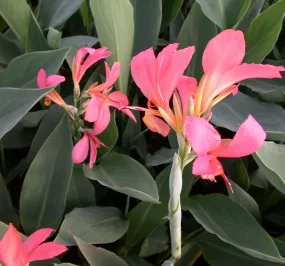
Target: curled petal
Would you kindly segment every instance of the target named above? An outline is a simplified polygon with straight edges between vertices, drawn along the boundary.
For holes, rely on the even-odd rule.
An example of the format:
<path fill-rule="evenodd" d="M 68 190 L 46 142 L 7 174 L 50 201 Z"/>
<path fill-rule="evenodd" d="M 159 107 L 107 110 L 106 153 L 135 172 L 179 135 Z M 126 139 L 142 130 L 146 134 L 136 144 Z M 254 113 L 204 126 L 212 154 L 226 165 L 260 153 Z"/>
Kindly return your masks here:
<path fill-rule="evenodd" d="M 46 77 L 47 79 L 46 73 L 44 69 L 40 69 L 37 76 L 37 84 L 39 88 L 44 88 L 49 86 L 46 86 Z"/>
<path fill-rule="evenodd" d="M 94 128 L 93 132 L 95 135 L 99 135 L 101 133 L 106 129 L 109 124 L 111 116 L 110 113 L 109 107 L 107 104 L 103 104 L 101 109 L 97 120 L 95 121 L 94 122 Z"/>
<path fill-rule="evenodd" d="M 49 87 L 56 86 L 65 81 L 65 77 L 64 77 L 60 75 L 51 75 L 47 77 L 44 69 L 40 69 L 37 76 L 37 84 L 39 88 L 45 88 Z"/>
<path fill-rule="evenodd" d="M 194 150 L 198 155 L 198 156 L 202 156 L 206 155 L 209 151 L 213 150 L 219 147 L 221 143 L 221 138 L 219 134 L 215 128 L 208 122 L 204 119 L 198 117 L 190 116 L 188 117 L 187 117 L 185 126 L 184 130 L 187 138 L 190 144 Z"/>
<path fill-rule="evenodd" d="M 86 110 L 84 119 L 89 122 L 93 122 L 97 120 L 99 116 L 101 109 L 104 103 L 104 99 L 95 95 L 93 97 L 93 94 L 89 102 L 88 103 Z"/>
<path fill-rule="evenodd" d="M 162 120 L 154 116 L 146 114 L 143 118 L 143 120 L 145 124 L 151 131 L 156 132 L 160 134 L 165 137 L 169 134 L 170 130 L 170 127 Z"/>
<path fill-rule="evenodd" d="M 250 115 L 249 115 L 245 122 L 240 126 L 233 139 L 234 140 L 222 140 L 221 146 L 210 152 L 214 155 L 218 157 L 229 157 L 234 158 L 239 157 L 246 156 L 255 152 L 263 146 L 266 135 L 263 129 L 257 121 Z"/>
<path fill-rule="evenodd" d="M 216 156 L 212 155 L 207 155 L 203 156 L 198 156 L 194 162 L 193 165 L 193 174 L 196 175 L 204 176 L 209 175 L 216 176 L 217 174 L 217 170 L 220 169 L 221 165 L 217 159 Z"/>
<path fill-rule="evenodd" d="M 74 147 L 72 151 L 72 159 L 73 163 L 78 164 L 82 163 L 87 157 L 88 156 L 89 146 L 89 139 L 87 135 L 88 134 L 84 134 L 84 136 L 78 142 Z"/>
<path fill-rule="evenodd" d="M 90 155 L 89 168 L 92 169 L 97 157 L 97 148 L 96 143 L 92 140 L 90 140 Z"/>
<path fill-rule="evenodd" d="M 129 102 L 127 96 L 123 93 L 119 91 L 114 91 L 108 95 L 108 100 L 109 98 L 108 104 L 118 109 L 124 108 L 128 106 Z"/>

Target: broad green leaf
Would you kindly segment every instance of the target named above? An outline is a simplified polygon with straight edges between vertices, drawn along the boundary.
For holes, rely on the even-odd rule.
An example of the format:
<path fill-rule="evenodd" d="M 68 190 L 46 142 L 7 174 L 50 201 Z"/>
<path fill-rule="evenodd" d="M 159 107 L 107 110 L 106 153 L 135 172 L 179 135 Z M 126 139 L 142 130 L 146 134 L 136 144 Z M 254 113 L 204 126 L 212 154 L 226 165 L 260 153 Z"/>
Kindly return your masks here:
<path fill-rule="evenodd" d="M 199 4 L 201 6 L 202 10 L 206 16 L 210 19 L 223 30 L 225 29 L 234 27 L 243 17 L 247 11 L 250 5 L 251 1 L 249 0 L 238 0 L 240 1 L 232 0 L 222 0 L 214 1 L 200 0 L 196 0 Z"/>
<path fill-rule="evenodd" d="M 21 48 L 14 40 L 10 39 L 6 36 L 4 34 L 0 33 L 0 64 L 7 64 L 13 59 L 18 56 L 20 56 L 23 52 Z"/>
<path fill-rule="evenodd" d="M 190 65 L 190 69 L 187 70 L 188 74 L 198 79 L 202 77 L 203 73 L 202 64 L 202 56 L 205 48 L 210 39 L 212 39 L 217 33 L 216 27 L 214 23 L 205 16 L 200 7 L 196 2 L 191 9 L 179 33 L 177 41 L 180 45 L 181 49 L 191 45 L 195 46 L 195 52 L 191 60 Z"/>
<path fill-rule="evenodd" d="M 235 159 L 233 163 L 228 170 L 227 175 L 231 180 L 232 180 L 239 186 L 243 189 L 247 191 L 248 190 L 250 186 L 250 182 L 246 167 L 245 166 L 241 159 Z"/>
<path fill-rule="evenodd" d="M 0 139 L 6 133 L 14 127 L 24 116 L 39 100 L 53 88 L 45 89 L 27 89 L 5 88 L 0 88 Z"/>
<path fill-rule="evenodd" d="M 151 202 L 158 203 L 159 198 L 156 185 L 154 180 L 150 174 L 145 167 L 132 158 L 125 155 L 115 154 L 110 154 L 103 158 L 98 165 L 92 168 L 94 169 L 89 169 L 87 165 L 83 167 L 85 175 L 89 178 L 93 180 L 97 180 L 101 185 L 106 186 L 112 189 L 138 199 Z"/>
<path fill-rule="evenodd" d="M 39 19 L 41 27 L 44 29 L 51 27 L 55 28 L 56 27 L 63 23 L 77 11 L 83 2 L 83 0 L 55 0 L 51 1 L 47 0 L 40 0 L 39 3 Z"/>
<path fill-rule="evenodd" d="M 146 160 L 146 165 L 149 166 L 157 166 L 163 164 L 167 164 L 172 162 L 175 152 L 177 152 L 177 149 L 168 149 L 163 147 L 152 155 L 148 154 Z"/>
<path fill-rule="evenodd" d="M 141 248 L 139 256 L 143 257 L 147 257 L 155 254 L 160 253 L 168 249 L 169 245 L 168 246 L 169 241 L 169 237 L 167 231 L 166 225 L 162 225 L 153 230 L 149 236 L 144 241 Z"/>
<path fill-rule="evenodd" d="M 126 260 L 129 266 L 154 266 L 142 258 L 136 255 L 132 254 L 130 255 L 126 258 Z"/>
<path fill-rule="evenodd" d="M 264 59 L 272 50 L 277 40 L 281 30 L 282 26 L 283 19 L 285 14 L 285 0 L 281 0 L 276 3 L 267 9 L 259 16 L 252 22 L 248 30 L 245 35 L 246 41 L 246 55 L 244 60 L 247 62 L 261 63 Z"/>
<path fill-rule="evenodd" d="M 88 262 L 90 266 L 108 266 L 106 265 L 115 266 L 128 266 L 128 264 L 122 259 L 114 253 L 102 248 L 98 248 L 94 246 L 90 245 L 75 237 L 76 242 L 81 252 Z"/>
<path fill-rule="evenodd" d="M 209 232 L 217 235 L 222 240 L 233 245 L 241 250 L 254 257 L 273 262 L 285 263 L 285 261 L 281 256 L 271 237 L 269 235 L 249 213 L 241 206 L 222 194 L 213 194 L 209 195 L 203 195 L 193 196 L 184 201 L 184 205 L 192 214 L 197 221 Z"/>
<path fill-rule="evenodd" d="M 213 111 L 213 115 L 211 121 L 217 126 L 226 128 L 232 131 L 237 131 L 238 127 L 243 123 L 250 113 L 258 122 L 259 122 L 267 134 L 267 139 L 280 141 L 285 140 L 285 112 L 283 108 L 278 105 L 271 103 L 267 103 L 259 101 L 240 92 L 237 95 L 228 97 L 214 107 Z"/>
<path fill-rule="evenodd" d="M 237 266 L 275 266 L 282 265 L 282 263 L 274 263 L 259 259 L 253 257 L 236 248 L 235 247 L 224 242 L 217 238 L 215 235 L 205 234 L 200 240 L 200 244 L 204 257 L 209 264 L 213 266 L 230 266 L 228 265 Z"/>
<path fill-rule="evenodd" d="M 95 22 L 96 29 L 102 46 L 106 46 L 113 53 L 107 60 L 109 64 L 113 64 L 115 61 L 119 61 L 120 65 L 120 74 L 117 85 L 118 89 L 123 93 L 127 93 L 128 89 L 128 85 L 130 62 L 132 54 L 134 38 L 134 18 L 133 20 L 134 13 L 133 8 L 129 0 L 90 0 L 90 5 Z"/>
<path fill-rule="evenodd" d="M 156 49 L 157 42 L 160 29 L 162 16 L 162 0 L 143 0 L 145 1 L 137 0 L 130 0 L 133 6 L 134 12 L 134 19 L 135 31 L 134 40 L 133 55 L 135 55 L 142 51 L 152 47 Z"/>
<path fill-rule="evenodd" d="M 73 236 L 77 237 L 89 244 L 104 244 L 114 242 L 122 237 L 126 233 L 129 224 L 128 220 L 123 220 L 123 216 L 120 210 L 116 208 L 112 207 L 103 207 L 92 206 L 84 208 L 75 208 L 73 211 L 66 215 L 55 241 L 62 244 L 67 245 L 77 245 L 73 237 Z"/>
<path fill-rule="evenodd" d="M 47 39 L 49 46 L 53 48 L 54 49 L 59 49 L 60 47 L 61 40 L 62 34 L 63 33 L 59 31 L 51 27 L 50 27 L 48 31 L 47 38 Z"/>
<path fill-rule="evenodd" d="M 263 99 L 269 102 L 285 102 L 285 80 L 283 79 L 250 79 L 252 80 L 247 80 L 242 82 L 242 85 L 244 85 L 251 89 L 253 91 L 257 92 L 261 97 Z"/>
<path fill-rule="evenodd" d="M 176 42 L 178 37 L 178 35 L 181 29 L 184 22 L 185 21 L 184 16 L 181 10 L 180 10 L 177 15 L 175 19 L 172 22 L 169 27 L 169 38 L 171 42 Z"/>
<path fill-rule="evenodd" d="M 64 48 L 56 50 L 53 51 L 35 52 L 23 55 L 16 58 L 12 60 L 8 66 L 4 71 L 0 72 L 0 87 L 6 87 L 8 86 L 20 88 L 37 88 L 37 83 L 36 81 L 38 72 L 42 67 L 47 73 L 49 75 L 57 73 L 61 66 L 70 48 Z"/>
<path fill-rule="evenodd" d="M 183 3 L 183 0 L 162 0 L 162 15 L 161 30 L 165 30 L 168 25 L 174 20 L 180 9 Z"/>
<path fill-rule="evenodd" d="M 266 179 L 277 189 L 285 195 L 285 181 L 284 164 L 283 159 L 285 155 L 285 145 L 279 144 L 272 142 L 265 142 L 264 144 L 253 156 L 255 160 L 260 168 L 265 174 Z"/>
<path fill-rule="evenodd" d="M 65 115 L 52 133 L 47 139 L 33 161 L 25 177 L 22 189 L 20 201 L 20 218 L 25 232 L 31 233 L 38 229 L 47 227 L 55 229 L 59 227 L 64 214 L 66 196 L 72 172 L 71 154 L 73 145 L 67 115 Z"/>
<path fill-rule="evenodd" d="M 91 206 L 96 204 L 95 191 L 94 187 L 90 180 L 86 178 L 83 172 L 82 165 L 74 165 L 73 167 L 73 171 L 68 190 L 66 202 L 66 211 L 68 212 L 75 208 L 79 208 Z"/>

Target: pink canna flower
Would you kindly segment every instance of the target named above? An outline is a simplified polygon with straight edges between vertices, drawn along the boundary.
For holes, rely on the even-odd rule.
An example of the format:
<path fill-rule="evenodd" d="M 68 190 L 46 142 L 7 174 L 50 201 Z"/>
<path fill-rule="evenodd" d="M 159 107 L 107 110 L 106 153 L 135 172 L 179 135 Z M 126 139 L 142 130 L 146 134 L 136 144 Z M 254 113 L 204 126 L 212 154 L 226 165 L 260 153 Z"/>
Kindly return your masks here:
<path fill-rule="evenodd" d="M 129 108 L 146 112 L 143 120 L 147 127 L 152 131 L 159 133 L 164 136 L 167 136 L 171 126 L 177 133 L 183 130 L 182 124 L 186 117 L 187 101 L 185 97 L 186 91 L 180 90 L 178 94 L 175 94 L 173 99 L 174 113 L 169 106 L 169 102 L 177 86 L 177 85 L 190 61 L 195 50 L 193 46 L 181 50 L 177 50 L 179 44 L 175 43 L 169 45 L 162 50 L 156 58 L 153 49 L 151 48 L 136 55 L 131 62 L 131 71 L 134 81 L 148 100 L 148 108 L 134 107 Z M 195 79 L 192 80 L 194 86 L 196 83 Z M 165 120 L 164 122 L 161 118 Z"/>
<path fill-rule="evenodd" d="M 88 48 L 89 47 L 84 47 L 79 49 L 73 61 L 72 68 L 73 81 L 75 86 L 79 86 L 78 85 L 84 74 L 87 70 L 89 68 L 94 64 L 100 60 L 104 58 L 106 58 L 111 55 L 111 52 L 107 50 L 107 47 L 103 47 L 98 49 Z"/>
<path fill-rule="evenodd" d="M 235 95 L 238 90 L 238 83 L 243 80 L 255 78 L 281 78 L 280 71 L 285 71 L 285 68 L 281 66 L 277 66 L 258 64 L 251 64 L 241 63 L 245 55 L 245 41 L 243 31 L 229 29 L 222 32 L 210 40 L 203 54 L 202 63 L 204 71 L 204 74 L 200 82 L 195 95 L 194 114 L 196 116 L 200 116 L 210 111 L 212 107 L 231 93 Z M 184 84 L 186 87 L 187 80 L 184 79 Z"/>
<path fill-rule="evenodd" d="M 240 126 L 233 139 L 222 139 L 216 129 L 208 122 L 202 118 L 191 116 L 188 117 L 185 125 L 185 133 L 189 143 L 198 156 L 193 163 L 193 174 L 202 176 L 201 178 L 215 181 L 215 177 L 221 175 L 229 188 L 232 188 L 225 174 L 222 166 L 217 157 L 230 158 L 236 158 L 249 155 L 257 151 L 263 144 L 266 137 L 266 134 L 257 121 L 250 115 L 241 126 Z"/>
<path fill-rule="evenodd" d="M 109 68 L 107 63 L 105 62 L 106 75 L 106 79 L 105 83 L 99 85 L 96 83 L 90 86 L 87 92 L 90 94 L 91 98 L 87 106 L 85 116 L 85 120 L 89 122 L 94 122 L 94 129 L 93 133 L 97 135 L 104 131 L 108 125 L 110 121 L 110 112 L 109 107 L 111 106 L 116 108 L 127 114 L 131 118 L 136 121 L 135 117 L 130 110 L 126 109 L 129 103 L 127 96 L 120 91 L 110 92 L 114 83 L 115 83 L 118 78 L 120 71 L 120 66 L 118 62 L 114 63 L 111 70 Z"/>
<path fill-rule="evenodd" d="M 53 242 L 43 243 L 54 230 L 46 228 L 37 231 L 31 235 L 23 242 L 20 234 L 11 223 L 10 223 L 7 231 L 4 236 L 0 242 L 0 261 L 6 266 L 28 266 L 30 262 L 41 260 L 45 260 L 50 259 L 61 254 L 67 250 L 67 249 L 64 245 Z"/>
<path fill-rule="evenodd" d="M 37 84 L 40 89 L 54 86 L 58 86 L 61 83 L 65 81 L 65 77 L 58 75 L 53 75 L 47 76 L 45 71 L 44 69 L 40 69 L 37 76 Z M 67 106 L 66 105 L 64 101 L 58 93 L 54 90 L 53 90 L 47 94 L 45 98 L 45 105 L 49 106 L 52 103 L 50 102 L 54 102 L 59 105 L 63 107 Z"/>
<path fill-rule="evenodd" d="M 89 168 L 92 169 L 97 157 L 97 148 L 101 147 L 102 146 L 106 147 L 96 136 L 97 134 L 92 131 L 86 130 L 83 136 L 74 147 L 72 151 L 72 159 L 73 163 L 78 164 L 84 162 L 88 155 L 89 151 L 89 145 L 90 147 L 90 153 Z"/>

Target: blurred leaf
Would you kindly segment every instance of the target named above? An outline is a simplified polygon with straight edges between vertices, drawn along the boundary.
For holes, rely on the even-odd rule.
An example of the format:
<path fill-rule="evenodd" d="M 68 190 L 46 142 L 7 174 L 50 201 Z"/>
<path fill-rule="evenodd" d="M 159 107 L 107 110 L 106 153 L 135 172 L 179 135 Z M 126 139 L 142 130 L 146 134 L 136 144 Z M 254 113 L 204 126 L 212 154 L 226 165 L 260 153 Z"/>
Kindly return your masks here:
<path fill-rule="evenodd" d="M 48 31 L 47 38 L 47 39 L 49 46 L 53 48 L 54 49 L 59 49 L 60 47 L 62 32 L 59 31 L 51 27 L 50 27 Z"/>
<path fill-rule="evenodd" d="M 72 175 L 68 189 L 66 203 L 66 211 L 68 212 L 77 207 L 78 208 L 87 207 L 96 204 L 95 191 L 94 187 L 90 180 L 86 178 L 83 172 L 82 165 L 74 165 L 73 167 L 73 171 Z"/>
<path fill-rule="evenodd" d="M 227 174 L 228 177 L 232 180 L 239 186 L 243 189 L 247 191 L 248 190 L 250 186 L 250 182 L 247 170 L 241 159 L 237 158 L 239 159 L 235 159 L 229 170 Z"/>
<path fill-rule="evenodd" d="M 88 29 L 87 30 L 88 35 L 91 35 L 92 33 L 92 28 L 94 24 L 93 16 L 92 15 L 89 4 L 89 0 L 83 0 L 83 4 L 80 7 L 80 11 L 83 21 L 84 26 Z"/>
<path fill-rule="evenodd" d="M 102 147 L 101 146 L 98 150 L 97 161 L 98 161 L 108 154 L 114 147 L 117 142 L 118 138 L 118 129 L 116 123 L 115 116 L 115 112 L 113 112 L 111 116 L 111 118 L 110 122 L 108 126 L 98 137 L 107 147 L 108 148 Z"/>
<path fill-rule="evenodd" d="M 100 161 L 99 165 L 96 165 L 93 169 L 89 169 L 85 164 L 83 168 L 85 175 L 89 178 L 93 180 L 97 180 L 101 185 L 109 187 L 109 188 L 125 194 L 132 197 L 137 198 L 143 201 L 147 201 L 151 202 L 158 203 L 159 198 L 155 182 L 150 174 L 145 167 L 132 158 L 125 155 L 115 154 L 109 154 Z"/>
<path fill-rule="evenodd" d="M 56 27 L 63 23 L 77 11 L 82 4 L 84 0 L 52 0 L 54 1 L 46 0 L 40 0 L 39 3 L 39 19 L 41 27 L 44 29 L 51 27 L 55 28 Z"/>
<path fill-rule="evenodd" d="M 126 232 L 128 228 L 129 223 L 127 220 L 123 220 L 123 216 L 120 210 L 116 208 L 112 207 L 101 207 L 92 206 L 84 208 L 75 208 L 73 211 L 66 215 L 55 241 L 62 244 L 67 245 L 76 245 L 74 238 L 74 236 L 79 238 L 89 244 L 102 244 L 111 243 L 116 241 L 122 237 Z"/>
<path fill-rule="evenodd" d="M 71 47 L 71 48 L 66 57 L 66 59 L 71 69 L 72 65 L 73 57 L 75 56 L 79 48 L 86 46 L 91 47 L 92 47 L 99 41 L 98 38 L 93 37 L 89 36 L 80 35 L 78 36 L 66 37 L 61 39 L 60 47 Z"/>
<path fill-rule="evenodd" d="M 264 59 L 272 50 L 277 40 L 281 30 L 282 26 L 283 19 L 285 14 L 285 0 L 281 0 L 276 3 L 267 9 L 259 16 L 252 22 L 248 30 L 245 35 L 246 41 L 246 53 L 244 61 L 248 62 L 261 63 Z"/>
<path fill-rule="evenodd" d="M 266 179 L 263 171 L 259 168 L 256 171 L 251 174 L 250 179 L 251 185 L 252 185 L 259 188 L 266 189 L 267 191 L 268 187 L 268 183 Z"/>
<path fill-rule="evenodd" d="M 260 13 L 264 4 L 265 0 L 251 0 L 251 3 L 247 11 L 240 21 L 239 22 L 236 28 L 245 32 L 248 28 L 252 22 Z"/>
<path fill-rule="evenodd" d="M 212 39 L 217 33 L 216 27 L 214 23 L 205 16 L 200 7 L 199 4 L 195 3 L 187 17 L 179 33 L 178 37 L 177 42 L 180 43 L 180 47 L 183 48 L 193 45 L 195 46 L 195 52 L 192 59 L 191 58 L 190 67 L 187 71 L 189 75 L 193 76 L 198 79 L 202 78 L 203 73 L 202 64 L 202 56 L 205 48 L 210 39 Z"/>
<path fill-rule="evenodd" d="M 278 250 L 270 236 L 246 210 L 238 204 L 234 202 L 227 197 L 221 194 L 212 194 L 210 195 L 203 195 L 193 196 L 185 200 L 184 204 L 198 222 L 209 232 L 217 235 L 222 240 L 233 245 L 250 255 L 267 261 L 283 263 L 284 262 L 283 258 L 279 254 Z"/>
<path fill-rule="evenodd" d="M 283 159 L 285 155 L 285 145 L 277 144 L 273 142 L 265 142 L 264 144 L 253 156 L 256 162 L 260 168 L 265 174 L 266 179 L 277 189 L 285 195 L 285 182 L 284 163 Z"/>
<path fill-rule="evenodd" d="M 8 66 L 4 71 L 0 72 L 0 87 L 5 87 L 10 86 L 20 88 L 38 88 L 36 80 L 38 72 L 42 67 L 47 73 L 49 75 L 57 73 L 61 66 L 70 48 L 64 48 L 62 49 L 55 50 L 53 51 L 35 52 L 23 55 L 16 58 L 12 60 Z"/>
<path fill-rule="evenodd" d="M 148 166 L 158 166 L 158 165 L 171 163 L 173 159 L 174 153 L 177 152 L 177 149 L 168 149 L 163 147 L 152 155 L 150 154 L 147 155 L 146 164 Z"/>
<path fill-rule="evenodd" d="M 210 19 L 223 30 L 225 29 L 234 27 L 244 16 L 248 9 L 250 5 L 251 0 L 238 0 L 240 1 L 232 0 L 222 0 L 216 1 L 200 0 L 196 0 L 199 5 L 201 6 L 202 10 L 206 16 Z"/>
<path fill-rule="evenodd" d="M 120 62 L 120 76 L 117 85 L 119 90 L 124 93 L 127 93 L 128 89 L 128 85 L 130 62 L 132 54 L 134 38 L 134 23 L 133 14 L 134 16 L 133 8 L 129 0 L 90 0 L 90 5 L 95 22 L 96 29 L 100 40 L 101 46 L 106 46 L 113 53 L 107 60 L 109 64 L 113 64 L 116 60 Z"/>
<path fill-rule="evenodd" d="M 23 52 L 19 45 L 14 41 L 11 39 L 10 39 L 0 32 L 0 64 L 7 64 L 13 59 L 18 56 L 20 56 Z"/>
<path fill-rule="evenodd" d="M 138 254 L 142 257 L 146 257 L 151 256 L 155 254 L 160 253 L 168 249 L 169 245 L 169 238 L 166 226 L 165 225 L 161 225 L 152 231 L 150 235 L 145 239 L 141 247 L 140 254 Z"/>
<path fill-rule="evenodd" d="M 235 96 L 230 96 L 225 99 L 213 108 L 213 115 L 211 120 L 215 125 L 226 128 L 232 131 L 237 131 L 238 127 L 243 123 L 250 113 L 258 122 L 259 122 L 267 134 L 267 139 L 274 140 L 285 140 L 285 112 L 283 108 L 278 105 L 271 103 L 267 103 L 259 101 L 240 92 Z"/>
<path fill-rule="evenodd" d="M 196 244 L 196 240 L 194 243 L 186 244 L 186 245 L 182 247 L 182 255 L 175 265 L 175 266 L 179 266 L 194 265 L 196 261 L 199 257 L 201 254 L 201 249 L 197 243 Z"/>
<path fill-rule="evenodd" d="M 53 88 L 45 89 L 28 89 L 6 88 L 0 88 L 0 107 L 1 105 L 0 112 L 0 140 L 3 136 L 3 135 L 13 128 L 23 117 L 42 97 L 49 92 Z"/>
<path fill-rule="evenodd" d="M 183 0 L 162 0 L 162 15 L 161 30 L 163 30 L 174 20 L 180 9 L 183 3 Z"/>
<path fill-rule="evenodd" d="M 234 201 L 239 204 L 243 207 L 259 222 L 261 222 L 261 217 L 258 204 L 256 202 L 249 194 L 235 183 L 236 182 L 230 181 L 232 186 L 233 192 L 231 190 L 227 188 L 228 190 L 229 197 Z"/>
<path fill-rule="evenodd" d="M 134 19 L 135 31 L 134 40 L 133 55 L 135 55 L 142 51 L 152 47 L 156 49 L 157 42 L 160 29 L 162 16 L 162 0 L 130 0 L 133 6 L 134 12 Z"/>
<path fill-rule="evenodd" d="M 73 147 L 70 130 L 69 128 L 67 115 L 65 115 L 52 133 L 47 139 L 33 161 L 27 173 L 23 184 L 20 202 L 20 216 L 23 227 L 27 233 L 31 233 L 40 228 L 49 227 L 55 229 L 59 227 L 64 214 L 66 196 L 72 172 L 71 152 Z"/>
<path fill-rule="evenodd" d="M 150 264 L 150 263 L 146 261 L 142 258 L 136 255 L 132 254 L 133 255 L 129 255 L 126 259 L 127 262 L 129 266 L 152 266 L 152 264 Z"/>
<path fill-rule="evenodd" d="M 172 42 L 176 42 L 178 37 L 178 35 L 183 25 L 185 20 L 184 17 L 183 13 L 180 10 L 175 18 L 170 25 L 170 41 Z"/>
<path fill-rule="evenodd" d="M 88 262 L 90 266 L 128 266 L 128 264 L 114 253 L 102 248 L 98 248 L 94 246 L 90 245 L 75 237 L 76 242 L 80 250 Z"/>
<path fill-rule="evenodd" d="M 54 266 L 77 266 L 77 265 L 69 263 L 63 263 L 59 264 L 54 264 Z"/>
<path fill-rule="evenodd" d="M 247 80 L 242 82 L 242 85 L 244 85 L 251 89 L 253 91 L 257 92 L 261 97 L 263 99 L 269 102 L 285 102 L 285 84 L 284 79 L 250 79 L 252 80 Z"/>

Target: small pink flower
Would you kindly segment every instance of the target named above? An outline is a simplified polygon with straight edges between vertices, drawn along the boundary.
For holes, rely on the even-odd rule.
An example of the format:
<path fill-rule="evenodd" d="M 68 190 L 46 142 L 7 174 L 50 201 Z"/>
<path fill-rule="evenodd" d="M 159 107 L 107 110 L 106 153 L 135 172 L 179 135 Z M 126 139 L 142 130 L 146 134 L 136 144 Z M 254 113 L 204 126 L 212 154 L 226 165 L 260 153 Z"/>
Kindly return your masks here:
<path fill-rule="evenodd" d="M 66 246 L 53 242 L 43 243 L 54 230 L 46 228 L 37 231 L 31 235 L 23 242 L 20 234 L 11 223 L 10 223 L 7 231 L 4 236 L 0 242 L 0 261 L 6 266 L 28 266 L 30 262 L 41 260 L 45 260 L 53 258 L 61 254 L 67 250 Z"/>
<path fill-rule="evenodd" d="M 40 69 L 37 76 L 37 84 L 40 89 L 50 87 L 57 86 L 61 83 L 65 81 L 65 77 L 64 77 L 60 75 L 54 75 L 46 76 L 46 73 L 44 69 Z M 48 107 L 52 101 L 61 106 L 65 106 L 66 105 L 64 101 L 58 93 L 54 90 L 53 90 L 47 94 L 45 98 L 45 103 Z"/>
<path fill-rule="evenodd" d="M 97 82 L 89 87 L 88 92 L 90 94 L 91 98 L 87 106 L 85 116 L 85 120 L 89 122 L 94 122 L 94 129 L 93 133 L 97 135 L 104 131 L 107 127 L 110 121 L 110 112 L 109 107 L 111 106 L 116 108 L 127 114 L 131 118 L 135 121 L 137 121 L 131 111 L 126 108 L 129 103 L 128 99 L 126 95 L 119 91 L 110 92 L 114 83 L 115 83 L 118 78 L 120 71 L 120 64 L 117 62 L 114 63 L 111 70 L 105 61 L 106 77 L 106 82 L 97 86 Z"/>
<path fill-rule="evenodd" d="M 102 146 L 106 147 L 96 136 L 97 134 L 92 131 L 86 130 L 83 136 L 77 143 L 74 147 L 72 151 L 72 159 L 73 163 L 78 164 L 84 162 L 88 155 L 89 151 L 89 145 L 90 147 L 90 153 L 89 168 L 92 169 L 97 157 L 97 148 L 101 147 Z"/>
<path fill-rule="evenodd" d="M 222 139 L 216 129 L 208 122 L 202 118 L 192 116 L 187 118 L 185 126 L 185 133 L 189 143 L 198 156 L 194 162 L 193 167 L 193 174 L 202 176 L 201 178 L 215 181 L 215 177 L 221 175 L 228 186 L 231 187 L 231 186 L 225 174 L 222 166 L 217 157 L 228 158 L 236 158 L 249 155 L 257 151 L 263 144 L 266 137 L 266 134 L 258 122 L 250 115 L 241 126 L 240 126 L 233 139 Z"/>
<path fill-rule="evenodd" d="M 103 47 L 98 49 L 84 47 L 79 49 L 73 61 L 72 68 L 73 81 L 75 86 L 79 86 L 78 85 L 84 74 L 87 70 L 89 68 L 94 64 L 100 60 L 104 58 L 106 58 L 111 55 L 111 52 L 107 50 L 107 47 Z"/>

